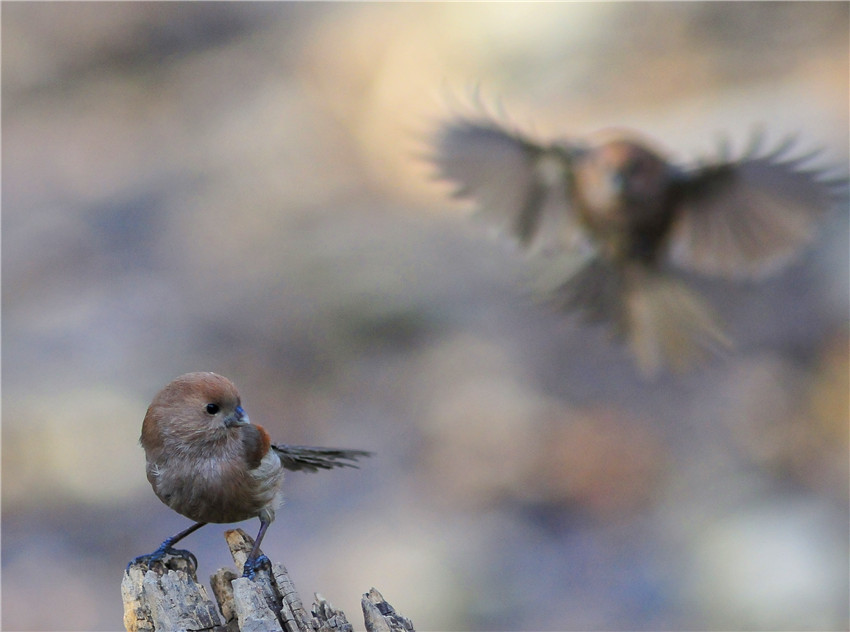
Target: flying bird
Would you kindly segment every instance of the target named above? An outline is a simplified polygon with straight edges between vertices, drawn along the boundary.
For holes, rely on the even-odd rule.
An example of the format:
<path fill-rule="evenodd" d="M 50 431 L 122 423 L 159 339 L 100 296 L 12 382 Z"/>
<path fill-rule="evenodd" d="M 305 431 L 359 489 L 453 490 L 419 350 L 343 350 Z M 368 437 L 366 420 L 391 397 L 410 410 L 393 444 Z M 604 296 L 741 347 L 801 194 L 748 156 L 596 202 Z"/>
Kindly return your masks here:
<path fill-rule="evenodd" d="M 243 576 L 251 578 L 267 559 L 259 554 L 260 544 L 282 501 L 281 490 L 285 470 L 312 472 L 339 467 L 355 467 L 357 459 L 371 455 L 367 451 L 273 444 L 264 427 L 252 423 L 242 406 L 236 386 L 227 378 L 206 371 L 184 374 L 172 381 L 155 396 L 144 418 L 140 441 L 145 452 L 147 477 L 155 493 L 163 503 L 196 523 L 167 539 L 153 553 L 137 557 L 129 564 L 142 563 L 150 564 L 168 555 L 189 556 L 196 563 L 191 553 L 173 548 L 174 544 L 206 524 L 236 522 L 259 517 L 260 528 L 252 550 L 244 565 Z"/>
<path fill-rule="evenodd" d="M 454 116 L 439 123 L 430 141 L 429 157 L 437 169 L 437 177 L 455 183 L 454 196 L 475 200 L 480 215 L 534 256 L 547 296 L 564 309 L 580 312 L 588 322 L 605 322 L 628 345 L 642 373 L 654 376 L 665 364 L 678 369 L 691 365 L 699 358 L 732 344 L 706 303 L 672 272 L 677 269 L 733 280 L 758 280 L 781 270 L 814 238 L 818 219 L 845 193 L 847 180 L 805 166 L 818 152 L 791 157 L 793 138 L 763 152 L 761 135 L 736 159 L 725 146 L 716 160 L 688 167 L 671 163 L 654 143 L 629 131 L 602 132 L 586 140 L 539 141 L 485 111 L 474 115 Z"/>

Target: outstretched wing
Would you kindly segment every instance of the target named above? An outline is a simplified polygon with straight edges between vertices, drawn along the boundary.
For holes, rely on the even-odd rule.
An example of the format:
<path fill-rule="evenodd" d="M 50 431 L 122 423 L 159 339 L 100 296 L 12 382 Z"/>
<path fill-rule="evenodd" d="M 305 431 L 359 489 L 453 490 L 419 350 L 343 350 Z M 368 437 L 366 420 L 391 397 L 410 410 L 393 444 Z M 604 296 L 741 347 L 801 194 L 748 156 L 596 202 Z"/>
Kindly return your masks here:
<path fill-rule="evenodd" d="M 563 223 L 571 214 L 567 190 L 572 177 L 571 163 L 579 148 L 558 144 L 543 146 L 491 119 L 458 117 L 440 124 L 432 141 L 433 151 L 431 158 L 438 168 L 438 177 L 457 183 L 455 196 L 474 198 L 483 216 L 503 232 L 515 236 L 523 246 L 529 246 L 539 233 L 545 215 L 553 215 Z"/>
<path fill-rule="evenodd" d="M 758 155 L 758 138 L 740 160 L 724 161 L 683 174 L 676 184 L 676 214 L 670 235 L 669 254 L 673 263 L 699 272 L 733 278 L 756 278 L 775 272 L 797 255 L 814 237 L 818 219 L 840 196 L 847 183 L 847 178 L 828 179 L 823 171 L 801 167 L 816 154 L 785 158 L 794 143 L 790 139 L 768 154 Z"/>
<path fill-rule="evenodd" d="M 332 469 L 338 467 L 357 467 L 356 462 L 359 458 L 371 456 L 371 452 L 365 451 L 279 444 L 272 444 L 271 447 L 279 457 L 284 468 L 293 471 L 300 470 L 314 472 L 320 469 Z"/>

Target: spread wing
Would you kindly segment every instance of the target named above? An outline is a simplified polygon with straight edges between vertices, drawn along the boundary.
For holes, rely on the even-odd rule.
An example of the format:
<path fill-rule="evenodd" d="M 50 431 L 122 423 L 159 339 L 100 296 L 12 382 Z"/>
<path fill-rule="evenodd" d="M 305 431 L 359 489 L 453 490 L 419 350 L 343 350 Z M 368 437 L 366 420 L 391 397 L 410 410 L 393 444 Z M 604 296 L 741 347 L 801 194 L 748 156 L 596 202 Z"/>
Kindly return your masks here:
<path fill-rule="evenodd" d="M 547 220 L 559 223 L 563 238 L 570 239 L 569 231 L 576 224 L 570 207 L 568 190 L 572 179 L 571 166 L 573 158 L 580 149 L 566 144 L 541 145 L 493 120 L 458 117 L 440 124 L 432 141 L 433 153 L 431 158 L 438 168 L 438 177 L 457 183 L 455 196 L 474 198 L 482 215 L 501 232 L 514 236 L 522 246 L 529 246 L 541 232 L 553 233 L 551 226 L 541 231 L 541 225 Z"/>
<path fill-rule="evenodd" d="M 770 153 L 758 156 L 758 138 L 740 160 L 724 161 L 683 174 L 676 185 L 677 207 L 670 235 L 669 254 L 673 263 L 699 272 L 733 278 L 755 278 L 775 272 L 797 255 L 814 237 L 818 218 L 838 200 L 847 184 L 847 178 L 828 179 L 823 171 L 802 168 L 816 153 L 789 159 L 784 157 L 794 144 L 790 139 Z"/>
<path fill-rule="evenodd" d="M 293 471 L 300 470 L 314 472 L 320 469 L 332 469 L 338 467 L 357 467 L 356 462 L 359 458 L 371 456 L 372 453 L 367 451 L 277 444 L 272 444 L 271 447 L 279 457 L 284 468 Z"/>

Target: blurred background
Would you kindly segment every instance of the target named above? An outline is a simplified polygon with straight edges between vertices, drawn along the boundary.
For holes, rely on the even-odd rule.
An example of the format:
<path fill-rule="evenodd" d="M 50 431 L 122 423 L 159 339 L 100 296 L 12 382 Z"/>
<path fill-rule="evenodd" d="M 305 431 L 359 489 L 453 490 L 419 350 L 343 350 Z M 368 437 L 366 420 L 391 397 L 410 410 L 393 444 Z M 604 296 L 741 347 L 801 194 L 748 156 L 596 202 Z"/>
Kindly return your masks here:
<path fill-rule="evenodd" d="M 305 602 L 318 590 L 362 629 L 359 599 L 373 585 L 420 630 L 847 630 L 848 615 L 848 212 L 842 207 L 824 219 L 821 237 L 793 267 L 757 286 L 694 280 L 739 342 L 736 352 L 687 374 L 642 380 L 626 352 L 598 329 L 585 327 L 532 299 L 522 256 L 474 223 L 421 159 L 427 130 L 474 86 L 540 137 L 574 136 L 611 126 L 636 127 L 684 163 L 713 155 L 724 132 L 739 149 L 760 125 L 772 140 L 799 131 L 802 150 L 824 147 L 823 162 L 846 172 L 848 161 L 848 3 L 705 3 L 429 4 L 245 3 L 2 3 L 2 627 L 7 630 L 113 630 L 121 628 L 120 582 L 125 564 L 190 523 L 161 504 L 147 484 L 138 436 L 146 407 L 159 388 L 184 371 L 214 370 L 236 381 L 250 416 L 281 442 L 364 448 L 377 452 L 360 470 L 288 476 L 285 505 L 263 544 L 267 555 L 287 566 Z M 222 536 L 225 526 L 210 525 L 185 541 L 200 561 L 200 579 L 231 562 Z M 258 520 L 239 525 L 255 535 Z"/>

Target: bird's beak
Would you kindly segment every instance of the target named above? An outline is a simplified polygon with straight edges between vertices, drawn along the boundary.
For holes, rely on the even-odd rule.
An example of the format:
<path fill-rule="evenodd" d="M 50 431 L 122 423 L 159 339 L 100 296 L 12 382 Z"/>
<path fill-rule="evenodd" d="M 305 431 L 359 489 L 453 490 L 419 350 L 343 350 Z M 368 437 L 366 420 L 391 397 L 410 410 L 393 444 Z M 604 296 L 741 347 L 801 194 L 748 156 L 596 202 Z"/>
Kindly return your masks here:
<path fill-rule="evenodd" d="M 618 171 L 613 171 L 608 178 L 608 186 L 615 196 L 620 196 L 625 192 L 626 176 L 622 173 Z"/>
<path fill-rule="evenodd" d="M 237 406 L 234 410 L 233 413 L 226 417 L 224 422 L 226 427 L 237 427 L 250 424 L 250 419 L 241 406 Z"/>

